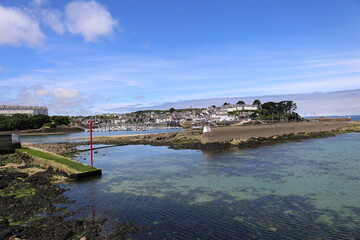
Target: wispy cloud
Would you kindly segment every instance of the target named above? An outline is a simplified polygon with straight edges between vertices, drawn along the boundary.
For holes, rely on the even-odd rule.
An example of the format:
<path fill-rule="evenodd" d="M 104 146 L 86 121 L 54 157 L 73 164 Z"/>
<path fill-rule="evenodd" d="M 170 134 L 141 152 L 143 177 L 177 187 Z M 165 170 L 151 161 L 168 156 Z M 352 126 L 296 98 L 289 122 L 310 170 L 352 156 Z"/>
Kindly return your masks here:
<path fill-rule="evenodd" d="M 169 109 L 173 107 L 177 109 L 193 107 L 195 108 L 200 107 L 207 107 L 213 105 L 220 106 L 225 102 L 235 103 L 241 99 L 250 105 L 255 99 L 259 99 L 261 102 L 291 100 L 297 104 L 297 111 L 302 117 L 318 115 L 317 116 L 325 115 L 323 116 L 340 115 L 360 115 L 360 89 L 354 89 L 356 90 L 351 90 L 328 92 L 302 93 L 298 94 L 273 95 L 238 97 L 210 98 L 206 99 L 171 102 L 166 102 L 159 104 L 147 105 L 135 104 L 123 104 L 119 106 L 121 107 L 106 109 L 110 112 L 124 112 L 151 109 Z"/>
<path fill-rule="evenodd" d="M 183 56 L 173 56 L 169 57 L 111 54 L 99 54 L 89 53 L 85 50 L 69 59 L 65 59 L 60 63 L 46 51 L 42 53 L 43 60 L 54 66 L 41 69 L 36 69 L 22 76 L 0 80 L 2 84 L 29 87 L 35 84 L 41 85 L 50 93 L 54 93 L 54 89 L 65 89 L 64 96 L 73 96 L 87 98 L 93 94 L 97 94 L 95 111 L 107 111 L 107 109 L 133 109 L 153 106 L 169 102 L 185 101 L 224 97 L 244 97 L 258 95 L 266 95 L 321 91 L 333 91 L 360 88 L 360 77 L 359 64 L 360 58 L 356 53 L 352 55 L 326 56 L 324 54 L 304 53 L 304 56 L 313 56 L 312 58 L 306 57 L 299 58 L 299 53 L 294 53 L 295 57 L 289 53 L 285 54 L 267 53 L 266 60 L 262 59 L 263 54 L 247 52 L 245 57 L 234 55 L 215 54 L 209 55 L 204 54 L 199 57 Z M 48 95 L 43 94 L 43 104 L 48 103 Z M 13 93 L 20 90 L 13 88 Z M 278 59 L 278 55 L 284 56 Z M 276 60 L 271 62 L 272 57 Z M 48 52 L 57 51 L 53 49 Z"/>
<path fill-rule="evenodd" d="M 133 99 L 137 100 L 141 100 L 144 99 L 144 96 L 135 96 L 137 97 L 133 97 Z"/>

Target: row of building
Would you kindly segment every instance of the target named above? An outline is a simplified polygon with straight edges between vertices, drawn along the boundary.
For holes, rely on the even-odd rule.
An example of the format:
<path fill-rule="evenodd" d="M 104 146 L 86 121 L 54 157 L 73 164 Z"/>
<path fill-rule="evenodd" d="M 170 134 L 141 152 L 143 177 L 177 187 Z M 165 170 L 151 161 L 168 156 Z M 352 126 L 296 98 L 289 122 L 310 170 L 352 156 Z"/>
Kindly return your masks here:
<path fill-rule="evenodd" d="M 236 121 L 250 118 L 250 115 L 259 109 L 259 105 L 233 104 L 229 104 L 219 107 L 213 106 L 202 109 L 195 109 L 167 111 L 147 111 L 123 114 L 105 114 L 104 118 L 91 119 L 98 123 L 118 125 L 131 124 L 137 123 L 138 124 L 158 124 L 177 125 L 186 122 L 198 123 L 205 122 L 219 122 Z M 82 121 L 84 125 L 89 120 L 80 118 L 75 120 L 79 123 Z"/>
<path fill-rule="evenodd" d="M 259 105 L 235 104 L 228 104 L 220 107 L 212 106 L 205 109 L 192 109 L 185 111 L 180 111 L 164 112 L 160 113 L 155 111 L 148 111 L 139 113 L 121 114 L 112 114 L 112 119 L 108 119 L 105 121 L 109 121 L 113 124 L 119 124 L 136 122 L 139 123 L 162 123 L 173 122 L 177 123 L 186 121 L 197 122 L 203 122 L 212 121 L 216 122 L 227 121 L 234 121 L 248 118 L 255 111 L 259 109 Z M 35 106 L 24 106 L 4 105 L 0 105 L 0 115 L 28 114 L 33 115 L 41 114 L 48 115 L 48 111 L 47 107 Z"/>
<path fill-rule="evenodd" d="M 0 105 L 0 115 L 5 115 L 10 116 L 16 114 L 22 114 L 37 115 L 39 114 L 48 115 L 48 111 L 47 107 L 37 106 L 26 106 L 8 105 Z"/>

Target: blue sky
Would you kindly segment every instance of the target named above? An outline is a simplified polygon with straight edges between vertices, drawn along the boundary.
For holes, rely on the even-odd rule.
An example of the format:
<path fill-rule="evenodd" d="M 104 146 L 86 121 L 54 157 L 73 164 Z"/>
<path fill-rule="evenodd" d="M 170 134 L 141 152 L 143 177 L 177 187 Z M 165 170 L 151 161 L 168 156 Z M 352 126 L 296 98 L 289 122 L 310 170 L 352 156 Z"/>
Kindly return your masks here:
<path fill-rule="evenodd" d="M 68 114 L 72 115 L 113 112 L 122 112 L 139 108 L 151 108 L 168 103 L 177 103 L 185 101 L 187 106 L 193 100 L 219 98 L 256 96 L 339 91 L 360 89 L 360 0 L 298 0 L 290 1 L 272 0 L 224 1 L 144 0 L 112 1 L 108 0 L 87 1 L 39 0 L 30 1 L 14 0 L 0 0 L 0 104 L 43 105 L 48 106 L 50 114 Z"/>

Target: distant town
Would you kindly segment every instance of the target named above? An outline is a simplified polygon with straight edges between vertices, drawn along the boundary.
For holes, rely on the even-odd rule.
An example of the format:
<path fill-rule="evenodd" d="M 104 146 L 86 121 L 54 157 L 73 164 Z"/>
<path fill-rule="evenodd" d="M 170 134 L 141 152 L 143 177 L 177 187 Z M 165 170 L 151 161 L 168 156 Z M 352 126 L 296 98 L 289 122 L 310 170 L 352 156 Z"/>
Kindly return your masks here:
<path fill-rule="evenodd" d="M 297 105 L 292 101 L 270 102 L 262 103 L 258 100 L 254 100 L 252 104 L 246 104 L 243 100 L 233 104 L 225 102 L 222 106 L 217 106 L 213 105 L 206 108 L 197 108 L 177 109 L 171 108 L 167 110 L 148 110 L 122 114 L 112 113 L 90 116 L 71 116 L 33 117 L 37 115 L 48 115 L 48 107 L 24 106 L 0 105 L 0 117 L 4 120 L 2 126 L 0 123 L 0 130 L 8 130 L 21 128 L 25 123 L 18 123 L 19 120 L 32 122 L 41 121 L 35 126 L 28 126 L 28 128 L 36 128 L 42 124 L 48 127 L 56 127 L 59 123 L 65 123 L 82 128 L 86 131 L 89 119 L 93 121 L 95 131 L 127 131 L 134 130 L 138 131 L 145 130 L 163 128 L 174 128 L 191 127 L 195 128 L 207 125 L 214 125 L 245 124 L 256 122 L 260 123 L 278 121 L 299 121 L 303 119 L 295 112 Z M 9 125 L 15 125 L 12 127 L 6 127 L 6 119 Z M 23 116 L 28 114 L 28 118 Z M 18 115 L 22 115 L 21 119 Z"/>

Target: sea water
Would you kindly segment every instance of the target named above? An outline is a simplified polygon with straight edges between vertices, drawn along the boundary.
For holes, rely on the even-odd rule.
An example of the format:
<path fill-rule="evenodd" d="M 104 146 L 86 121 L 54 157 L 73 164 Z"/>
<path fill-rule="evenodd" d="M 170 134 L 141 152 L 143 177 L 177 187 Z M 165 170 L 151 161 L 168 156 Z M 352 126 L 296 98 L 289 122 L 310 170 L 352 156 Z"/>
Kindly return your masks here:
<path fill-rule="evenodd" d="M 91 133 L 87 132 L 77 132 L 75 133 L 58 134 L 42 135 L 33 135 L 21 136 L 21 142 L 32 143 L 49 143 L 70 142 L 80 142 L 85 140 L 83 139 L 89 139 Z M 118 136 L 124 135 L 145 134 L 158 133 L 183 131 L 185 129 L 152 129 L 145 131 L 105 131 L 93 132 L 93 137 L 97 137 Z"/>
<path fill-rule="evenodd" d="M 217 152 L 205 152 L 197 150 L 175 150 L 164 147 L 157 147 L 141 145 L 131 146 L 121 146 L 99 149 L 94 156 L 95 166 L 104 170 L 101 178 L 63 184 L 69 190 L 64 194 L 77 202 L 69 208 L 81 211 L 75 218 L 108 218 L 103 231 L 108 232 L 117 222 L 128 222 L 149 227 L 136 235 L 140 239 L 161 239 L 165 238 L 184 239 L 357 239 L 360 235 L 360 133 L 347 133 L 328 138 L 303 140 L 299 142 L 291 142 L 252 149 Z M 78 161 L 88 163 L 89 153 L 85 152 L 78 156 Z"/>

